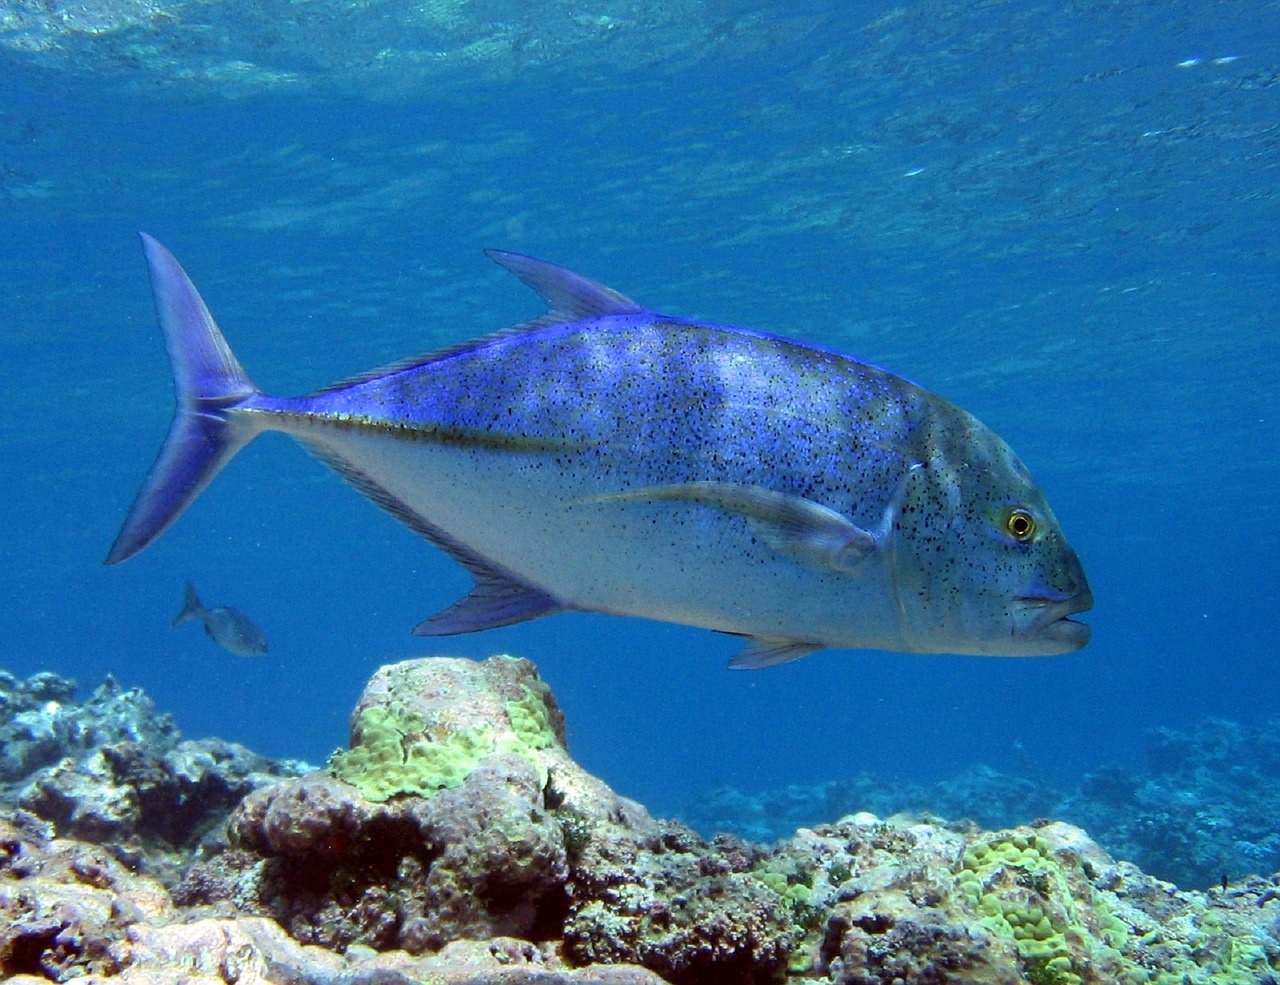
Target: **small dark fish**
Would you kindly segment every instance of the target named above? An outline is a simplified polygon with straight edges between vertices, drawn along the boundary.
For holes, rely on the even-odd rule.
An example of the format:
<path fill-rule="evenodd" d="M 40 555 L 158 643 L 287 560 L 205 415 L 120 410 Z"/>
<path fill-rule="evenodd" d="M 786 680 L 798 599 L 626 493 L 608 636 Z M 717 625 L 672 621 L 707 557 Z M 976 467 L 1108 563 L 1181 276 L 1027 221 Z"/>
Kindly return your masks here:
<path fill-rule="evenodd" d="M 262 632 L 243 612 L 231 607 L 205 608 L 192 585 L 188 580 L 185 584 L 185 600 L 183 608 L 174 619 L 172 625 L 176 627 L 195 620 L 201 621 L 208 636 L 229 652 L 241 656 L 261 656 L 268 652 L 268 643 Z"/>

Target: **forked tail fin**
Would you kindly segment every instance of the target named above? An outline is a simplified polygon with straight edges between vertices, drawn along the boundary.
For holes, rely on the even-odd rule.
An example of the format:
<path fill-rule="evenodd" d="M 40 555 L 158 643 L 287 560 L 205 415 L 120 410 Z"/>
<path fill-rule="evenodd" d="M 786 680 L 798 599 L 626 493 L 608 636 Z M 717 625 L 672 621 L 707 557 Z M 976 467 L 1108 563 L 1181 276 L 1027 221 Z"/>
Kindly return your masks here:
<path fill-rule="evenodd" d="M 105 561 L 114 564 L 133 556 L 157 538 L 188 506 L 220 470 L 258 431 L 236 425 L 231 412 L 241 403 L 260 394 L 235 357 L 191 280 L 170 252 L 148 234 L 140 234 L 149 267 L 157 312 L 171 361 L 176 393 L 176 411 L 167 437 Z"/>
<path fill-rule="evenodd" d="M 206 610 L 201 601 L 196 590 L 188 579 L 184 585 L 184 602 L 183 607 L 172 622 L 172 626 L 176 627 L 196 619 L 200 619 L 206 614 Z"/>

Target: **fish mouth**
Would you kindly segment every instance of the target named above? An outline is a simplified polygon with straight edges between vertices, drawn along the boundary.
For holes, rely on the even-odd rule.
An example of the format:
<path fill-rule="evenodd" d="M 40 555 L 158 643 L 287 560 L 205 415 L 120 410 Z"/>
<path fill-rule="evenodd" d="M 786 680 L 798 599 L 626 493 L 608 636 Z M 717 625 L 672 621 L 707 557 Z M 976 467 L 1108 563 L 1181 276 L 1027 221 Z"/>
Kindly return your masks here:
<path fill-rule="evenodd" d="M 1071 595 L 1018 597 L 1019 606 L 1015 618 L 1016 634 L 1024 638 L 1045 644 L 1044 654 L 1072 652 L 1083 647 L 1090 641 L 1091 631 L 1089 626 L 1069 617 L 1090 610 L 1094 603 L 1091 591 L 1086 587 Z"/>

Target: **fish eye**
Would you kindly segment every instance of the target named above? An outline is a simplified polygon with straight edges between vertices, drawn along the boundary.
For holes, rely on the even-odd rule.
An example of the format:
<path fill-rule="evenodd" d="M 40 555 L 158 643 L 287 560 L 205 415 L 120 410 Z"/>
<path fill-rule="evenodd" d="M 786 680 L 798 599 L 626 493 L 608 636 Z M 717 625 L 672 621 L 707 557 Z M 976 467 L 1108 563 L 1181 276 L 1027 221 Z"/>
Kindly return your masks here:
<path fill-rule="evenodd" d="M 1009 536 L 1021 543 L 1026 543 L 1032 540 L 1036 532 L 1036 523 L 1034 517 L 1025 510 L 1016 508 L 1009 511 L 1005 521 L 1005 529 Z"/>

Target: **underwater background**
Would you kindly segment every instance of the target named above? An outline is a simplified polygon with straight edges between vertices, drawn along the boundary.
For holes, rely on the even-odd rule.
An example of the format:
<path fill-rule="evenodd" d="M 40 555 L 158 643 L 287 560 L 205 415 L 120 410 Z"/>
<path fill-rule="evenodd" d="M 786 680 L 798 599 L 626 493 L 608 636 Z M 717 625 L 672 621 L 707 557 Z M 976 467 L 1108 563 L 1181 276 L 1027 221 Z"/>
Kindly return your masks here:
<path fill-rule="evenodd" d="M 1280 341 L 1280 4 L 1272 2 L 790 2 L 473 2 L 44 3 L 0 2 L 0 357 L 4 365 L 0 667 L 21 675 L 52 669 L 92 685 L 108 674 L 147 691 L 189 736 L 220 735 L 266 754 L 320 760 L 347 741 L 350 708 L 377 665 L 413 656 L 514 654 L 534 660 L 568 715 L 570 751 L 582 765 L 657 813 L 680 812 L 715 788 L 753 792 L 874 775 L 927 785 L 978 765 L 1067 787 L 1108 764 L 1141 770 L 1157 728 L 1204 736 L 1206 720 L 1226 719 L 1253 736 L 1279 714 Z M 248 371 L 270 393 L 291 394 L 538 315 L 541 302 L 479 251 L 499 246 L 561 263 L 663 312 L 771 331 L 842 350 L 909 378 L 969 409 L 1009 441 L 1036 476 L 1084 563 L 1097 600 L 1091 645 L 1069 656 L 1022 660 L 828 651 L 767 672 L 727 672 L 735 641 L 697 629 L 577 614 L 447 640 L 415 640 L 409 629 L 468 590 L 468 575 L 280 436 L 253 443 L 163 539 L 130 564 L 106 569 L 101 561 L 169 425 L 173 390 L 136 231 L 164 241 L 191 274 Z M 208 604 L 243 608 L 272 641 L 265 657 L 233 657 L 191 626 L 171 628 L 187 578 Z"/>

